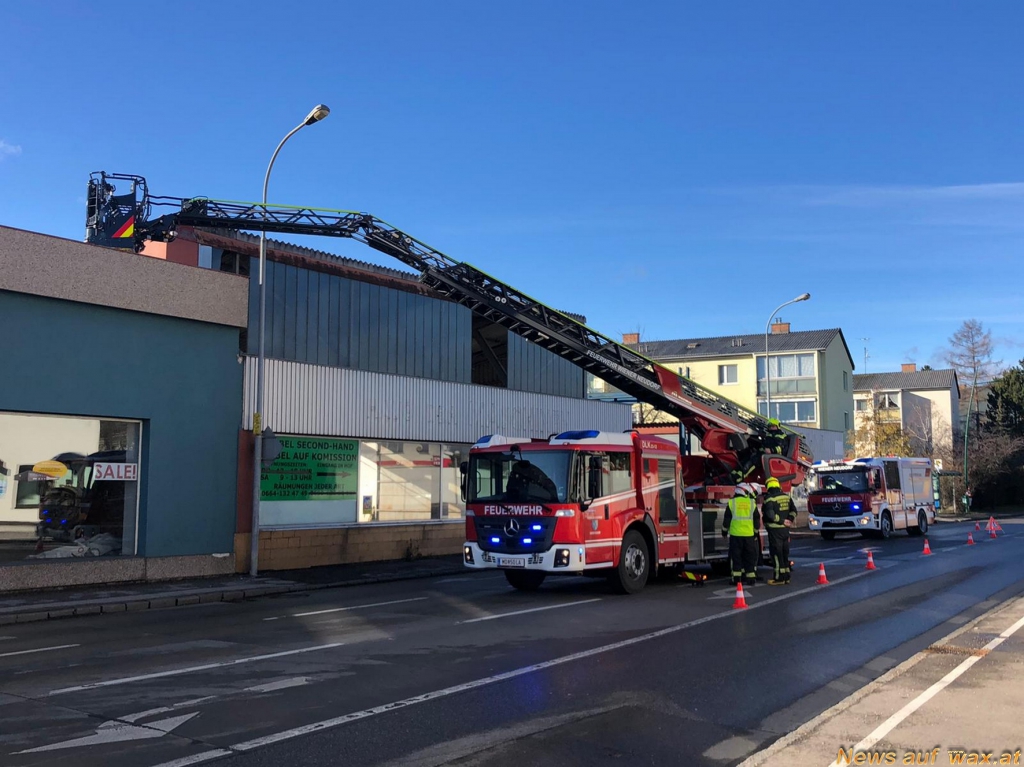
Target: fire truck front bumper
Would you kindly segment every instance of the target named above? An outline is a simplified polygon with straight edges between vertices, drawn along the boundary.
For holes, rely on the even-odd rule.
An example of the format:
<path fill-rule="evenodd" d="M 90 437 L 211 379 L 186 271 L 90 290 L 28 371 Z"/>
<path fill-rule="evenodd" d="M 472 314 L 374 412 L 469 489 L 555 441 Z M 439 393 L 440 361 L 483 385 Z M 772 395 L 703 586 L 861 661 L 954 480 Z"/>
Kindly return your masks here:
<path fill-rule="evenodd" d="M 549 550 L 526 553 L 504 553 L 483 551 L 477 542 L 466 541 L 463 552 L 465 566 L 473 569 L 532 570 L 554 573 L 580 573 L 586 569 L 586 557 L 585 548 L 580 544 L 554 544 Z"/>
<path fill-rule="evenodd" d="M 829 517 L 810 514 L 808 518 L 808 526 L 811 531 L 831 531 L 838 532 L 847 531 L 851 532 L 873 530 L 879 529 L 879 521 L 872 513 L 868 512 L 857 516 Z"/>

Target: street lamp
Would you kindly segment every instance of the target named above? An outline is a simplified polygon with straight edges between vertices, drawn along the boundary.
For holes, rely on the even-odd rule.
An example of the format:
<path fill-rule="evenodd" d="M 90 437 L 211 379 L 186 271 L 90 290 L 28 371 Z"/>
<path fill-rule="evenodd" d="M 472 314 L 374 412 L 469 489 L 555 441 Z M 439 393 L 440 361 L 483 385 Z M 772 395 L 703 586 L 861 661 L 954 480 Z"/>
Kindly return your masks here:
<path fill-rule="evenodd" d="M 766 418 L 771 418 L 770 366 L 769 353 L 769 332 L 772 320 L 777 314 L 782 309 L 788 305 L 807 300 L 811 297 L 809 293 L 805 293 L 784 303 L 775 309 L 770 316 L 766 324 L 765 335 L 765 361 L 766 383 Z"/>
<path fill-rule="evenodd" d="M 266 231 L 263 227 L 260 237 L 258 278 L 259 288 L 258 349 L 256 376 L 255 409 L 253 420 L 254 441 L 253 474 L 252 522 L 250 556 L 250 577 L 256 577 L 258 572 L 258 551 L 263 439 L 264 383 L 265 363 L 265 320 L 266 298 L 265 268 L 266 256 Z M 264 223 L 267 217 L 267 197 L 269 180 L 272 168 L 280 150 L 291 137 L 305 126 L 324 120 L 331 112 L 326 105 L 320 104 L 313 108 L 303 121 L 286 135 L 279 143 L 272 156 L 266 172 L 263 186 L 262 203 Z"/>

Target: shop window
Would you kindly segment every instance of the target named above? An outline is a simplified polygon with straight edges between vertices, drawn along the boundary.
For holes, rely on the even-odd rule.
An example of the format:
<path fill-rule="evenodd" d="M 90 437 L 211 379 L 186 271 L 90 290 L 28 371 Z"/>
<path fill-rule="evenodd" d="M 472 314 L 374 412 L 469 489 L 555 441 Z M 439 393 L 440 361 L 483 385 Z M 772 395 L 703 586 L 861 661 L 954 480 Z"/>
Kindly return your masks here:
<path fill-rule="evenodd" d="M 0 563 L 23 559 L 54 560 L 135 553 L 141 458 L 140 453 L 141 423 L 132 421 L 0 412 L 0 462 L 17 470 L 0 489 Z"/>

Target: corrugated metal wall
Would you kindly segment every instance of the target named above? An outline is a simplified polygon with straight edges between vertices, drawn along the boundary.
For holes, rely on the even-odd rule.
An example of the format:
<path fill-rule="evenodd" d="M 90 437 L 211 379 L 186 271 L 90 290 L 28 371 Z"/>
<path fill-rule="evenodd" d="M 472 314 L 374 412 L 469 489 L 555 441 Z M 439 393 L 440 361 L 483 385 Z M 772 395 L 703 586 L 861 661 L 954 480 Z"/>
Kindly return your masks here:
<path fill-rule="evenodd" d="M 267 262 L 267 281 L 266 356 L 333 367 L 339 367 L 468 383 L 471 379 L 471 314 L 468 310 L 450 302 L 279 263 Z M 258 282 L 254 278 L 250 283 L 250 314 L 248 348 L 250 355 L 257 352 Z"/>
<path fill-rule="evenodd" d="M 472 382 L 472 314 L 469 309 L 450 302 L 284 264 L 267 261 L 267 319 L 266 356 L 318 365 L 466 383 Z M 523 391 L 573 397 L 584 397 L 584 372 L 578 367 L 517 336 L 509 334 L 508 387 Z M 250 280 L 248 353 L 257 353 L 258 281 Z"/>
<path fill-rule="evenodd" d="M 509 339 L 508 372 L 508 388 L 524 391 L 580 398 L 585 396 L 585 371 L 581 368 L 549 351 L 510 332 Z"/>
<path fill-rule="evenodd" d="M 472 385 L 275 360 L 268 360 L 266 370 L 267 405 L 264 424 L 277 432 L 313 435 L 457 442 L 474 442 L 481 436 L 494 433 L 543 438 L 554 432 L 572 429 L 596 429 L 620 432 L 631 428 L 630 406 Z M 246 357 L 244 428 L 252 428 L 256 359 Z"/>

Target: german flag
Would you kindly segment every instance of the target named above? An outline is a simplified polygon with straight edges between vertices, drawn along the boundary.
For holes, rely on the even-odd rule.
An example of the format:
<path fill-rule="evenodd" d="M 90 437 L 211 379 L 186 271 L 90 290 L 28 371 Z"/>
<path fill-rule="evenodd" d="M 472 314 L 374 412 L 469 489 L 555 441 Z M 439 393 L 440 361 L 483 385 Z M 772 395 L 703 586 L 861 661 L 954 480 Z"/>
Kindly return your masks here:
<path fill-rule="evenodd" d="M 132 216 L 113 234 L 113 238 L 131 238 L 134 234 L 134 216 Z"/>

